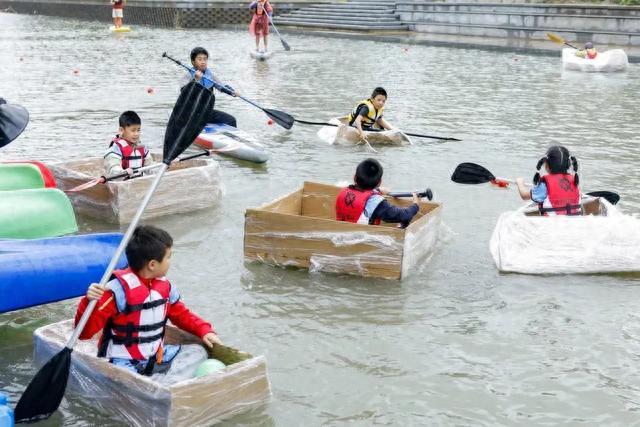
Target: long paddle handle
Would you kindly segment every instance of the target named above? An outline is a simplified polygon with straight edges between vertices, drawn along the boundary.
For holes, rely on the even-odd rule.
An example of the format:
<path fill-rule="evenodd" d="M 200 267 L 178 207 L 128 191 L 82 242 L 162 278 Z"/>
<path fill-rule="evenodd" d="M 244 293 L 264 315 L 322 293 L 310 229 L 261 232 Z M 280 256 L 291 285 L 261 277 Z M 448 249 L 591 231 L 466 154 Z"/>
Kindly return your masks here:
<path fill-rule="evenodd" d="M 387 194 L 392 197 L 398 198 L 413 197 L 413 193 L 411 192 L 391 192 Z M 428 188 L 424 191 L 420 192 L 414 192 L 416 193 L 418 197 L 422 198 L 426 197 L 428 200 L 432 200 L 433 196 L 432 190 Z"/>
<path fill-rule="evenodd" d="M 280 39 L 281 43 L 286 51 L 292 50 L 291 49 L 291 48 L 287 42 L 284 39 L 279 32 L 273 21 L 272 17 L 268 14 L 267 14 L 269 21 L 274 29 L 276 33 Z"/>
<path fill-rule="evenodd" d="M 105 286 L 112 274 L 118 261 L 125 249 L 131 237 L 141 218 L 143 213 L 160 182 L 161 178 L 168 167 L 165 163 L 161 163 L 159 171 L 144 198 L 127 230 L 113 256 L 100 281 L 100 286 Z M 97 304 L 98 300 L 90 301 L 78 323 L 72 335 L 67 342 L 66 347 L 72 350 L 75 345 L 88 320 Z"/>
<path fill-rule="evenodd" d="M 412 133 L 403 132 L 405 135 L 423 138 L 452 141 L 461 141 L 460 139 L 449 137 L 443 137 L 437 136 Z M 302 120 L 298 119 L 293 119 L 297 122 L 303 124 L 321 126 L 325 126 L 338 127 L 341 125 L 327 122 L 319 122 Z M 372 129 L 371 131 L 382 131 L 378 130 Z"/>

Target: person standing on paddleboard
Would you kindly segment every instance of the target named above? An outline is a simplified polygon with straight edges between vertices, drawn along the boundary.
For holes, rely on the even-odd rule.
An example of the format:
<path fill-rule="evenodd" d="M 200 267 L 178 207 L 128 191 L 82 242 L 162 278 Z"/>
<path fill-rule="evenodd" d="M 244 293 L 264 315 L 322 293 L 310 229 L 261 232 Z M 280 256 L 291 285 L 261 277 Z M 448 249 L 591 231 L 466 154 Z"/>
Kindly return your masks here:
<path fill-rule="evenodd" d="M 250 33 L 255 36 L 256 48 L 256 52 L 266 53 L 268 49 L 269 19 L 273 12 L 273 9 L 268 0 L 258 0 L 251 3 L 250 8 L 252 12 L 252 19 L 249 28 Z M 263 37 L 264 50 L 260 51 L 260 38 Z"/>
<path fill-rule="evenodd" d="M 214 88 L 220 91 L 235 97 L 239 95 L 239 92 L 230 86 L 219 82 L 215 79 L 212 71 L 208 66 L 208 61 L 209 55 L 207 50 L 202 47 L 196 47 L 191 51 L 190 58 L 194 70 L 189 72 L 183 80 L 181 87 L 186 86 L 191 80 L 195 80 L 207 88 L 212 90 Z M 223 123 L 233 127 L 237 127 L 237 123 L 235 117 L 220 110 L 212 109 L 207 120 L 208 123 Z"/>
<path fill-rule="evenodd" d="M 112 15 L 114 22 L 114 27 L 117 29 L 122 27 L 123 17 L 123 11 L 125 3 L 125 0 L 111 0 L 112 8 Z"/>

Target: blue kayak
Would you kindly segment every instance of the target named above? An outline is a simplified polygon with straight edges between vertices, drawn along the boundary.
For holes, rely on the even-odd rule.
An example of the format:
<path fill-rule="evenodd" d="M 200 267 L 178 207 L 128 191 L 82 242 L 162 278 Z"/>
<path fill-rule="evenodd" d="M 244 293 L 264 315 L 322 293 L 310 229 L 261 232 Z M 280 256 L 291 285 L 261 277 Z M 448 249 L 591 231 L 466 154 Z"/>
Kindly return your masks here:
<path fill-rule="evenodd" d="M 30 240 L 0 240 L 0 313 L 77 297 L 85 294 L 89 285 L 94 282 L 99 282 L 123 236 L 121 233 L 103 233 Z M 126 258 L 123 254 L 116 268 L 126 267 Z"/>

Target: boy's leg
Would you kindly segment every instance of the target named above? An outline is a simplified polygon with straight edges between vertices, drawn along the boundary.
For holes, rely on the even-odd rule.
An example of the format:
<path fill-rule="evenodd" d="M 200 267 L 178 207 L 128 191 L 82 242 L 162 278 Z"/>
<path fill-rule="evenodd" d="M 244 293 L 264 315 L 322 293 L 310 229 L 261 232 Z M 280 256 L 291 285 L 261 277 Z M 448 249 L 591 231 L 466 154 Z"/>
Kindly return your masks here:
<path fill-rule="evenodd" d="M 235 117 L 230 114 L 214 109 L 209 115 L 208 119 L 208 123 L 223 123 L 233 127 L 237 127 L 237 123 Z"/>
<path fill-rule="evenodd" d="M 256 47 L 256 51 L 259 51 L 259 47 L 260 35 L 256 34 L 255 37 Z"/>
<path fill-rule="evenodd" d="M 265 33 L 263 37 L 263 39 L 265 50 L 266 52 L 268 49 L 268 34 Z"/>

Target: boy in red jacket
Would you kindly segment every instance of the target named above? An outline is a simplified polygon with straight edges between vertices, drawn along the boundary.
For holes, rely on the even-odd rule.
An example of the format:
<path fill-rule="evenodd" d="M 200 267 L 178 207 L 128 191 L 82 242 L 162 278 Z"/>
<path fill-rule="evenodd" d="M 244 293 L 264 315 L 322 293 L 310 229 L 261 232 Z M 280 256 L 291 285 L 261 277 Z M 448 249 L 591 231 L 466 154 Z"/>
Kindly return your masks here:
<path fill-rule="evenodd" d="M 150 226 L 138 226 L 125 250 L 130 268 L 114 271 L 115 278 L 102 287 L 95 283 L 90 286 L 85 297 L 80 301 L 75 318 L 75 324 L 79 321 L 90 300 L 98 300 L 97 305 L 80 336 L 82 340 L 91 339 L 97 332 L 103 331 L 98 347 L 98 356 L 108 358 L 110 362 L 138 373 L 145 375 L 168 371 L 171 362 L 180 350 L 180 346 L 164 344 L 165 325 L 168 319 L 177 327 L 201 338 L 205 345 L 211 347 L 215 344 L 222 344 L 211 325 L 193 313 L 181 302 L 179 293 L 164 276 L 169 269 L 173 240 L 166 231 Z"/>

